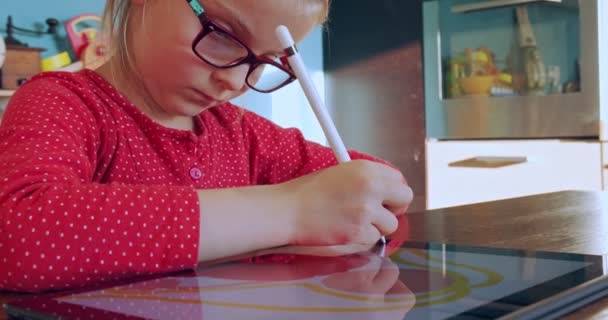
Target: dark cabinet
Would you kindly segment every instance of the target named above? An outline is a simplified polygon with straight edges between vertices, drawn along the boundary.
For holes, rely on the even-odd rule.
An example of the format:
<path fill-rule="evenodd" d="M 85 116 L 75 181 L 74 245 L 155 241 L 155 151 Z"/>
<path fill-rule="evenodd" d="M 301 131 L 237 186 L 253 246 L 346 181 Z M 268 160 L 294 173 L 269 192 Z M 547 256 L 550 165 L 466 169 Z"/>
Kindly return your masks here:
<path fill-rule="evenodd" d="M 423 83 L 422 40 L 422 0 L 333 0 L 329 21 L 324 37 L 324 67 L 326 74 L 326 101 L 338 129 L 347 147 L 352 148 L 381 157 L 397 165 L 407 178 L 416 196 L 410 212 L 425 208 L 425 125 Z"/>

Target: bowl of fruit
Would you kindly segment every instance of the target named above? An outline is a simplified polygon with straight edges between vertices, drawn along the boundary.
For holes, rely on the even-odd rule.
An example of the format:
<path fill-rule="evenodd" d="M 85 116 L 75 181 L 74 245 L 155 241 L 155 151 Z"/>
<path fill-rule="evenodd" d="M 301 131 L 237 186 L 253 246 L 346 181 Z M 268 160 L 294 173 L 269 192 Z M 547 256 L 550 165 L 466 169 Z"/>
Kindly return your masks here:
<path fill-rule="evenodd" d="M 486 96 L 490 94 L 490 91 L 494 83 L 496 77 L 492 75 L 474 75 L 476 76 L 463 77 L 458 79 L 458 81 L 463 93 L 467 95 L 473 95 Z"/>

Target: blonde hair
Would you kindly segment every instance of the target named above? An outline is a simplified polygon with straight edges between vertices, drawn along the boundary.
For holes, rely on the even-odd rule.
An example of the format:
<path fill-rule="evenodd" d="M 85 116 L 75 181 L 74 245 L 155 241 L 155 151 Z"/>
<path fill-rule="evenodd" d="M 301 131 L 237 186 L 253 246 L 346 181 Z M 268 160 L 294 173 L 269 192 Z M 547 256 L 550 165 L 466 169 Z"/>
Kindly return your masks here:
<path fill-rule="evenodd" d="M 131 13 L 131 0 L 106 0 L 106 4 L 103 15 L 102 22 L 103 20 L 102 30 L 107 40 L 109 49 L 108 53 L 108 57 L 112 57 L 116 55 L 120 64 L 118 67 L 124 70 L 132 70 L 133 62 L 129 51 L 128 38 L 129 20 Z M 319 22 L 321 24 L 325 23 L 329 14 L 330 0 L 316 0 L 322 2 L 323 8 Z"/>
<path fill-rule="evenodd" d="M 128 38 L 128 27 L 131 5 L 131 0 L 107 0 L 106 3 L 102 19 L 102 32 L 104 35 L 107 42 L 108 51 L 107 52 L 108 57 L 113 57 L 117 55 L 121 65 L 120 67 L 126 67 L 129 69 L 133 69 L 132 59 L 129 53 Z"/>
<path fill-rule="evenodd" d="M 329 14 L 330 4 L 331 0 L 321 0 L 323 6 L 323 10 L 320 18 L 319 23 L 322 24 L 326 23 L 329 16 Z"/>

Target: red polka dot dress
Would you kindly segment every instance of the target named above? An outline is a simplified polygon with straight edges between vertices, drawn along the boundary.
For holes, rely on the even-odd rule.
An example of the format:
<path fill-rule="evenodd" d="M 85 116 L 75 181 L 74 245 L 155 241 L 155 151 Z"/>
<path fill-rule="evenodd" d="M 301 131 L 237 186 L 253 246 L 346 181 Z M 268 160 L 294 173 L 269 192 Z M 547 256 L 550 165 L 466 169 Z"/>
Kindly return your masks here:
<path fill-rule="evenodd" d="M 88 69 L 77 73 L 47 73 L 36 76 L 18 90 L 9 102 L 0 130 L 0 290 L 39 291 L 81 286 L 121 278 L 196 267 L 199 236 L 199 204 L 195 190 L 279 183 L 337 163 L 332 151 L 324 146 L 306 141 L 298 130 L 282 128 L 259 116 L 227 103 L 207 110 L 195 118 L 195 131 L 186 131 L 167 128 L 156 123 L 140 111 L 98 74 Z M 372 158 L 351 151 L 352 158 Z"/>

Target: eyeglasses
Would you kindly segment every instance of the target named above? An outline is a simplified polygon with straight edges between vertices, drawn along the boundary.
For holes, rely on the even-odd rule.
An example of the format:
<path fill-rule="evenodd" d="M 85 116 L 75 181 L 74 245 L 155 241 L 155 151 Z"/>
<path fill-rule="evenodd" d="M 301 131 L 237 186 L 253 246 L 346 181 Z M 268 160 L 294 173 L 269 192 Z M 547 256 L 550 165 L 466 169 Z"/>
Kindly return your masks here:
<path fill-rule="evenodd" d="M 249 69 L 245 80 L 248 86 L 254 90 L 263 93 L 269 93 L 279 89 L 295 80 L 296 76 L 289 68 L 286 57 L 278 58 L 273 58 L 257 55 L 241 41 L 233 35 L 211 21 L 206 14 L 204 8 L 199 4 L 198 0 L 185 0 L 197 16 L 203 28 L 194 40 L 192 46 L 193 52 L 202 60 L 213 67 L 220 68 L 230 68 L 245 64 L 249 64 Z"/>

